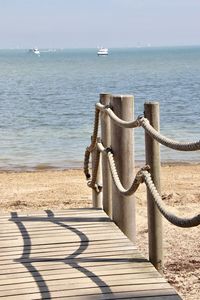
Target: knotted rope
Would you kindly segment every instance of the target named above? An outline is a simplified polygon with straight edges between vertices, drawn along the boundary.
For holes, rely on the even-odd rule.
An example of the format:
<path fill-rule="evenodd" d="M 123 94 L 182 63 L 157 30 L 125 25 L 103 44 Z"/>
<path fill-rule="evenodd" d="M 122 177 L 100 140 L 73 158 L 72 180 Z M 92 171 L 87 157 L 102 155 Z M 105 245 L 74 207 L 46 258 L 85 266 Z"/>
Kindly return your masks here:
<path fill-rule="evenodd" d="M 93 189 L 98 193 L 100 193 L 102 189 L 102 185 L 101 187 L 98 183 L 97 185 L 97 177 L 99 164 L 100 158 L 100 153 L 96 146 L 94 149 L 93 162 L 93 166 L 92 179 L 87 182 L 88 187 L 92 188 Z"/>
<path fill-rule="evenodd" d="M 98 132 L 99 124 L 99 114 L 100 112 L 98 108 L 96 108 L 95 111 L 95 116 L 93 132 L 92 139 L 90 146 L 87 147 L 85 151 L 84 162 L 84 173 L 86 177 L 87 180 L 89 180 L 91 176 L 89 170 L 89 164 L 90 156 L 91 152 L 93 152 L 96 146 Z"/>

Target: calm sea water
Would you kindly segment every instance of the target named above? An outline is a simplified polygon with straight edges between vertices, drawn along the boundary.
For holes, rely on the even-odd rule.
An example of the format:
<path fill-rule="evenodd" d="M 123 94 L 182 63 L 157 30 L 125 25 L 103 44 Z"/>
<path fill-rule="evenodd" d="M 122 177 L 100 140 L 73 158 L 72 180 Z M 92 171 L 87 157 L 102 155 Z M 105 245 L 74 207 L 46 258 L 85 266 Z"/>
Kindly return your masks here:
<path fill-rule="evenodd" d="M 135 98 L 135 115 L 142 114 L 144 102 L 150 100 L 160 102 L 161 132 L 169 137 L 182 141 L 194 141 L 199 140 L 200 117 L 200 47 L 187 47 L 183 48 L 110 49 L 110 54 L 106 57 L 97 57 L 96 49 L 60 50 L 53 52 L 41 52 L 40 57 L 30 53 L 26 50 L 0 50 L 0 169 L 28 169 L 50 167 L 60 168 L 81 167 L 85 148 L 89 144 L 92 131 L 95 103 L 98 102 L 99 93 L 106 92 L 117 94 L 133 94 Z M 183 153 L 161 147 L 162 161 L 199 161 L 200 153 Z M 137 161 L 144 161 L 144 154 L 143 129 L 135 129 L 136 151 L 135 155 Z"/>

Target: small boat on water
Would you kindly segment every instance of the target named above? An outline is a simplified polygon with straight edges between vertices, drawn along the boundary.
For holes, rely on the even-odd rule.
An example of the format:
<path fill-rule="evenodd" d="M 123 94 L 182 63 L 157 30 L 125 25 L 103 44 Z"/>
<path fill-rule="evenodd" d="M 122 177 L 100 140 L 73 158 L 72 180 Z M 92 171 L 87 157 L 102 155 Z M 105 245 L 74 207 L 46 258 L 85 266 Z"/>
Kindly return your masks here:
<path fill-rule="evenodd" d="M 31 49 L 28 51 L 37 55 L 40 55 L 40 52 L 38 48 L 34 48 L 32 49 Z"/>
<path fill-rule="evenodd" d="M 99 48 L 99 49 L 97 53 L 98 56 L 103 56 L 108 55 L 108 49 L 103 47 Z"/>

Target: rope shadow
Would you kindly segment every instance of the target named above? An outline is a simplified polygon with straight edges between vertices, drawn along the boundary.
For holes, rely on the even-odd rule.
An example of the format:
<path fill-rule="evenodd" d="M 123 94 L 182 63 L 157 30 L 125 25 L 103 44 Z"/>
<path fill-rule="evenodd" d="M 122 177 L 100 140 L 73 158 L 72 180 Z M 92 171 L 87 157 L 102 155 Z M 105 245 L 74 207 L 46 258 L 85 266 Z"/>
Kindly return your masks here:
<path fill-rule="evenodd" d="M 24 244 L 23 247 L 23 251 L 21 257 L 21 258 L 15 260 L 16 262 L 20 262 L 28 271 L 31 274 L 35 281 L 39 289 L 41 296 L 44 291 L 50 300 L 51 298 L 50 292 L 46 283 L 39 271 L 33 266 L 31 261 L 29 261 L 31 252 L 31 248 L 32 244 L 31 243 L 31 239 L 27 229 L 26 228 L 23 223 L 19 221 L 15 223 L 15 219 L 21 220 L 16 212 L 11 212 L 11 221 L 13 221 L 16 225 L 21 233 L 23 240 Z M 24 238 L 24 233 L 26 236 L 26 238 Z M 36 282 L 36 278 L 40 280 L 38 280 Z M 25 262 L 24 260 L 25 258 Z M 27 258 L 27 262 L 26 260 Z"/>
<path fill-rule="evenodd" d="M 112 292 L 109 286 L 100 278 L 94 273 L 86 268 L 79 265 L 76 261 L 74 262 L 70 262 L 68 261 L 77 257 L 81 254 L 88 248 L 89 244 L 89 240 L 87 236 L 81 231 L 69 225 L 63 224 L 64 223 L 57 221 L 59 220 L 54 221 L 53 219 L 54 217 L 54 213 L 50 210 L 46 210 L 47 216 L 53 220 L 51 222 L 62 227 L 71 231 L 80 237 L 80 245 L 78 249 L 68 256 L 63 260 L 64 263 L 69 265 L 73 268 L 81 272 L 93 281 L 100 289 L 102 293 L 112 293 Z"/>
<path fill-rule="evenodd" d="M 14 261 L 22 264 L 28 271 L 31 275 L 35 281 L 39 289 L 42 299 L 51 299 L 51 294 L 47 284 L 37 268 L 33 266 L 33 262 L 60 262 L 70 266 L 83 274 L 93 282 L 100 289 L 102 294 L 107 293 L 112 294 L 112 291 L 108 285 L 98 276 L 95 273 L 80 265 L 81 262 L 93 262 L 97 261 L 101 262 L 105 261 L 123 261 L 123 259 L 113 259 L 108 259 L 94 258 L 90 259 L 79 258 L 78 256 L 84 252 L 88 248 L 89 244 L 89 240 L 87 236 L 81 231 L 76 228 L 66 224 L 62 223 L 68 219 L 75 220 L 75 218 L 62 218 L 55 217 L 53 212 L 50 210 L 46 210 L 47 217 L 43 218 L 25 217 L 19 217 L 16 212 L 12 212 L 10 221 L 14 222 L 18 228 L 22 236 L 24 245 L 22 254 L 20 258 L 14 260 Z M 31 259 L 31 251 L 32 247 L 31 238 L 28 231 L 22 221 L 42 221 L 48 221 L 74 233 L 79 237 L 80 241 L 79 247 L 74 252 L 67 256 L 63 258 L 37 258 Z M 100 220 L 100 218 L 94 218 L 94 221 Z M 106 217 L 104 221 L 110 221 Z"/>

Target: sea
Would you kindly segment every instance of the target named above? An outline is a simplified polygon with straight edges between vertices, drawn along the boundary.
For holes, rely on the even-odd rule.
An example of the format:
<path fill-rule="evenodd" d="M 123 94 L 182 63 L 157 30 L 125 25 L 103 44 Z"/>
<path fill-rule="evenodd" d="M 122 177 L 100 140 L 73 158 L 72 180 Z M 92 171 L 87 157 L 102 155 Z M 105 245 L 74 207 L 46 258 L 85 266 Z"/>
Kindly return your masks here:
<path fill-rule="evenodd" d="M 199 140 L 200 126 L 200 47 L 180 47 L 109 49 L 109 56 L 97 57 L 97 49 L 40 49 L 40 56 L 31 53 L 26 49 L 0 50 L 0 170 L 11 170 L 18 171 L 25 170 L 81 168 L 83 164 L 84 153 L 86 146 L 90 144 L 94 118 L 95 105 L 99 100 L 99 93 L 124 94 L 134 95 L 135 103 L 135 117 L 143 113 L 145 101 L 155 101 L 160 103 L 160 132 L 170 138 L 180 141 L 191 142 Z M 179 162 L 198 163 L 200 158 L 200 152 L 180 152 L 161 146 L 161 162 Z M 135 155 L 136 163 L 143 164 L 145 160 L 144 132 L 143 128 L 136 128 L 134 132 L 135 140 Z"/>

